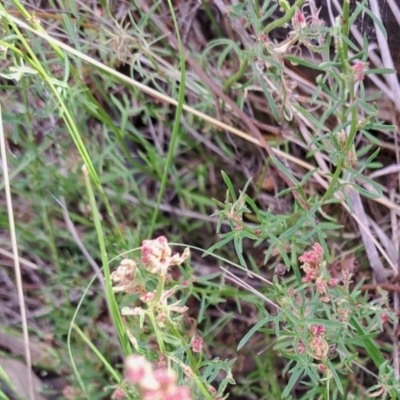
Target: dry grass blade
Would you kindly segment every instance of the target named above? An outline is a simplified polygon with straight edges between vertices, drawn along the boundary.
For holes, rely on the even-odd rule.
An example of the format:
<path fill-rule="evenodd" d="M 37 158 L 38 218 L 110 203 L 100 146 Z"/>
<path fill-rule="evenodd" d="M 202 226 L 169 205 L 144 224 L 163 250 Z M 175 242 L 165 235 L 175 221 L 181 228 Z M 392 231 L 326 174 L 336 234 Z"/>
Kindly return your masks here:
<path fill-rule="evenodd" d="M 34 400 L 35 396 L 34 391 L 33 378 L 31 366 L 32 366 L 29 342 L 29 337 L 26 308 L 24 299 L 21 269 L 19 259 L 17 242 L 12 201 L 7 162 L 7 153 L 2 119 L 1 106 L 0 107 L 0 143 L 3 174 L 4 178 L 5 194 L 7 205 L 9 226 L 11 239 L 16 279 L 23 331 L 25 352 L 25 359 L 27 367 L 27 375 L 30 400 Z"/>
<path fill-rule="evenodd" d="M 358 220 L 362 223 L 363 227 L 360 231 L 371 268 L 372 268 L 377 283 L 382 283 L 386 281 L 386 275 L 385 270 L 381 261 L 375 245 L 372 239 L 373 236 L 370 230 L 367 216 L 364 209 L 359 193 L 352 189 L 353 188 L 348 188 L 347 192 L 352 202 L 354 209 L 354 213 L 358 218 Z"/>
<path fill-rule="evenodd" d="M 30 261 L 23 258 L 19 257 L 20 263 L 21 264 L 26 266 L 35 270 L 39 269 L 39 267 L 37 265 Z M 13 259 L 14 259 L 14 254 L 4 249 L 0 249 L 0 254 L 1 254 L 6 257 Z"/>
<path fill-rule="evenodd" d="M 225 272 L 227 279 L 228 279 L 245 289 L 254 294 L 263 300 L 267 303 L 273 306 L 274 306 L 278 311 L 281 307 L 255 289 L 250 285 L 241 279 L 231 272 L 226 268 L 222 267 L 219 267 Z M 254 277 L 260 278 L 261 277 L 252 273 L 251 276 L 256 276 Z"/>
<path fill-rule="evenodd" d="M 390 214 L 391 219 L 392 233 L 392 241 L 395 252 L 393 260 L 397 266 L 397 274 L 400 272 L 399 267 L 400 258 L 399 257 L 399 245 L 400 241 L 399 230 L 399 221 L 396 214 L 392 210 Z M 394 334 L 393 339 L 393 366 L 395 373 L 395 378 L 399 380 L 400 372 L 399 345 L 398 338 Z M 400 309 L 400 297 L 399 293 L 394 293 L 394 310 L 398 313 Z M 396 321 L 393 327 L 394 332 L 396 332 L 398 327 L 398 321 Z M 391 197 L 394 197 L 395 190 L 394 187 L 391 191 Z M 397 158 L 399 158 L 399 154 L 397 151 Z M 399 186 L 400 184 L 400 178 L 399 180 Z"/>
<path fill-rule="evenodd" d="M 376 22 L 375 23 L 375 29 L 377 36 L 378 43 L 383 65 L 383 67 L 388 68 L 395 70 L 395 66 L 391 54 L 388 43 Z M 391 90 L 394 95 L 393 101 L 395 105 L 398 113 L 400 110 L 400 85 L 398 80 L 396 74 L 390 74 L 386 77 Z M 382 22 L 380 10 L 380 7 L 377 0 L 370 0 L 369 2 L 371 10 L 377 19 Z"/>

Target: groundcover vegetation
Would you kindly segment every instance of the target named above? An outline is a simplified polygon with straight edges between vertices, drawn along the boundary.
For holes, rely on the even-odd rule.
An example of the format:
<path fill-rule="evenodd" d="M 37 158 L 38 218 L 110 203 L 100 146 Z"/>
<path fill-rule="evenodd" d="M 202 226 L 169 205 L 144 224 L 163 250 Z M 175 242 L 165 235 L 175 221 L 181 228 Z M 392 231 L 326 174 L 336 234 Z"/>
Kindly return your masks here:
<path fill-rule="evenodd" d="M 153 400 L 226 399 L 400 399 L 400 366 L 398 345 L 400 210 L 400 88 L 396 71 L 400 66 L 399 48 L 400 2 L 392 0 L 351 0 L 153 1 L 6 0 L 0 4 L 0 156 L 2 176 L 0 202 L 0 399 L 142 399 Z"/>

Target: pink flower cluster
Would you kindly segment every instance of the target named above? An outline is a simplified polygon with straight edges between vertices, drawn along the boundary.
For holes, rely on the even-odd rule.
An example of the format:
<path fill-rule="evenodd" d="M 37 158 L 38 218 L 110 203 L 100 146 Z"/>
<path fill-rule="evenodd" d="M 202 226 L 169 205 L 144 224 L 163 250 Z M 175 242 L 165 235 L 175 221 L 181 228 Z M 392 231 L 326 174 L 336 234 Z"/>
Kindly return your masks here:
<path fill-rule="evenodd" d="M 192 348 L 193 352 L 198 353 L 200 353 L 202 351 L 203 345 L 203 339 L 199 337 L 197 338 L 193 338 L 192 343 Z"/>
<path fill-rule="evenodd" d="M 326 358 L 328 354 L 329 347 L 326 341 L 323 337 L 326 331 L 325 326 L 321 325 L 312 325 L 309 329 L 313 336 L 311 340 L 309 345 L 311 354 L 314 359 L 321 360 Z"/>
<path fill-rule="evenodd" d="M 352 68 L 354 79 L 355 82 L 362 81 L 365 79 L 365 72 L 366 72 L 368 68 L 368 64 L 360 61 L 358 61 L 350 68 Z"/>
<path fill-rule="evenodd" d="M 298 258 L 301 263 L 302 263 L 301 267 L 305 273 L 307 275 L 301 279 L 303 283 L 307 283 L 314 282 L 316 289 L 321 295 L 320 299 L 324 302 L 329 302 L 330 300 L 328 293 L 328 287 L 332 288 L 338 285 L 340 279 L 334 278 L 327 278 L 321 267 L 324 258 L 324 254 L 322 246 L 318 243 L 315 243 L 310 251 L 306 252 Z"/>
<path fill-rule="evenodd" d="M 176 254 L 172 255 L 172 251 L 165 236 L 161 236 L 153 240 L 143 240 L 141 248 L 141 259 L 144 266 L 149 272 L 162 276 L 166 276 L 169 267 L 182 264 L 189 256 L 190 253 L 187 247 L 182 255 Z"/>
<path fill-rule="evenodd" d="M 307 275 L 301 280 L 305 283 L 315 281 L 319 272 L 321 263 L 322 263 L 324 255 L 323 249 L 319 243 L 315 243 L 312 247 L 312 250 L 305 253 L 299 257 L 299 261 L 303 264 L 301 267 Z"/>
<path fill-rule="evenodd" d="M 110 276 L 113 283 L 113 292 L 123 292 L 131 294 L 141 292 L 143 288 L 139 281 L 136 280 L 137 266 L 133 260 L 129 259 L 123 259 L 120 264 L 116 271 L 113 271 Z"/>
<path fill-rule="evenodd" d="M 326 331 L 326 330 L 325 326 L 321 325 L 311 325 L 309 329 L 313 336 L 322 336 Z"/>
<path fill-rule="evenodd" d="M 189 388 L 185 386 L 177 386 L 175 373 L 171 370 L 161 369 L 154 370 L 150 362 L 143 357 L 138 355 L 129 355 L 125 361 L 125 378 L 127 383 L 137 385 L 137 387 L 143 400 L 191 400 L 191 394 Z"/>
<path fill-rule="evenodd" d="M 328 354 L 329 347 L 325 339 L 324 340 L 324 335 L 326 331 L 326 327 L 322 325 L 313 325 L 308 328 L 312 336 L 312 337 L 307 343 L 307 347 L 300 339 L 297 344 L 297 350 L 301 355 L 307 351 L 314 359 L 321 360 L 326 358 Z"/>
<path fill-rule="evenodd" d="M 304 253 L 304 254 L 299 257 L 299 261 L 303 263 L 303 264 L 307 264 L 315 268 L 319 266 L 319 265 L 323 260 L 323 256 L 324 254 L 323 249 L 319 243 L 315 243 L 312 247 L 312 250 Z"/>
<path fill-rule="evenodd" d="M 302 11 L 298 10 L 297 10 L 294 15 L 292 19 L 292 23 L 294 28 L 297 29 L 303 29 L 307 27 L 307 22 L 305 14 Z"/>

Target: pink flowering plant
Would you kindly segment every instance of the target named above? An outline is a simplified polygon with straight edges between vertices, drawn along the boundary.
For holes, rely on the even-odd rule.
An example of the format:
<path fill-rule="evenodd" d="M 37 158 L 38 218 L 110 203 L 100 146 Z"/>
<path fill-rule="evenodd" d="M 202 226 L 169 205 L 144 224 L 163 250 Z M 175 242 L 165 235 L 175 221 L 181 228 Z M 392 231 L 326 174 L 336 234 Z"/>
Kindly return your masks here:
<path fill-rule="evenodd" d="M 273 118 L 281 125 L 290 122 L 308 121 L 306 125 L 310 127 L 305 140 L 311 151 L 325 154 L 335 168 L 333 176 L 325 195 L 324 200 L 330 199 L 334 193 L 341 190 L 339 179 L 342 173 L 347 172 L 346 180 L 355 190 L 368 197 L 380 197 L 382 190 L 378 184 L 361 173 L 366 167 L 376 168 L 374 160 L 379 152 L 372 153 L 363 163 L 358 159 L 365 154 L 365 148 L 357 151 L 354 145 L 356 135 L 372 145 L 380 145 L 371 131 L 378 129 L 390 130 L 395 127 L 383 124 L 376 120 L 378 113 L 370 98 L 365 95 L 364 82 L 369 75 L 394 73 L 394 71 L 384 68 L 369 69 L 367 45 L 363 42 L 353 43 L 350 39 L 350 30 L 355 20 L 363 14 L 371 14 L 364 1 L 358 3 L 351 11 L 351 4 L 356 2 L 344 1 L 342 13 L 331 20 L 331 27 L 320 15 L 321 9 L 317 7 L 315 1 L 296 0 L 292 5 L 286 0 L 281 0 L 276 4 L 284 15 L 266 24 L 266 18 L 271 15 L 273 7 L 268 1 L 255 7 L 241 3 L 229 8 L 229 15 L 233 20 L 240 19 L 250 26 L 254 36 L 254 43 L 244 50 L 227 40 L 216 40 L 210 43 L 205 54 L 217 45 L 226 47 L 227 51 L 222 51 L 218 61 L 219 65 L 223 64 L 226 58 L 234 53 L 241 62 L 240 70 L 225 81 L 224 89 L 241 90 L 245 85 L 238 84 L 242 80 L 253 81 L 256 76 Z M 296 96 L 299 83 L 294 80 L 285 66 L 289 63 L 295 66 L 300 66 L 316 73 L 315 83 L 309 85 L 310 93 L 309 109 Z M 272 40 L 270 33 L 277 28 L 285 29 L 286 34 L 283 40 Z M 320 110 L 321 119 L 315 118 L 310 110 L 314 107 Z M 363 189 L 363 183 L 374 186 L 372 191 Z M 280 164 L 272 157 L 272 163 Z M 333 125 L 327 121 L 336 121 Z"/>
<path fill-rule="evenodd" d="M 144 240 L 140 249 L 141 260 L 123 259 L 117 269 L 111 273 L 114 293 L 125 293 L 128 297 L 122 301 L 127 304 L 121 308 L 121 314 L 124 318 L 127 334 L 136 354 L 126 357 L 125 364 L 124 385 L 116 387 L 113 395 L 113 399 L 123 399 L 135 395 L 146 400 L 162 400 L 219 399 L 225 398 L 223 392 L 229 382 L 234 383 L 230 370 L 231 363 L 220 362 L 219 360 L 203 360 L 203 339 L 197 335 L 189 337 L 186 333 L 183 318 L 189 308 L 181 302 L 181 293 L 189 289 L 186 283 L 174 283 L 170 274 L 171 268 L 182 265 L 191 255 L 187 247 L 182 254 L 174 253 L 165 237 L 161 236 L 153 240 Z M 218 390 L 210 384 L 220 369 L 225 369 L 227 376 L 219 385 Z M 150 336 L 154 333 L 154 343 L 146 341 Z"/>
<path fill-rule="evenodd" d="M 290 377 L 281 397 L 288 397 L 295 384 L 301 379 L 308 378 L 314 387 L 323 386 L 329 392 L 334 385 L 340 393 L 344 394 L 340 376 L 357 365 L 357 346 L 366 350 L 382 374 L 370 391 L 378 391 L 381 395 L 393 393 L 393 371 L 371 338 L 383 331 L 384 324 L 395 319 L 394 313 L 390 311 L 387 297 L 383 296 L 378 300 L 368 304 L 360 295 L 358 288 L 362 282 L 352 288 L 353 274 L 344 268 L 339 276 L 333 278 L 328 271 L 323 249 L 319 243 L 315 243 L 310 250 L 303 253 L 298 259 L 300 264 L 301 278 L 295 285 L 287 285 L 283 276 L 275 278 L 271 295 L 277 302 L 275 311 L 267 314 L 242 341 L 239 346 L 240 349 L 253 333 L 263 325 L 269 325 L 274 328 L 277 340 L 275 349 L 289 360 L 284 371 Z"/>
<path fill-rule="evenodd" d="M 395 378 L 394 369 L 374 339 L 396 320 L 396 315 L 391 310 L 387 293 L 382 291 L 379 297 L 371 301 L 360 291 L 363 280 L 355 281 L 354 270 L 343 268 L 339 271 L 329 270 L 327 260 L 329 256 L 323 232 L 309 211 L 303 218 L 286 217 L 260 211 L 251 198 L 243 190 L 237 198 L 229 178 L 223 174 L 228 187 L 226 204 L 218 203 L 222 208 L 215 214 L 229 223 L 230 231 L 221 233 L 221 241 L 212 246 L 207 252 L 213 252 L 232 242 L 240 265 L 234 264 L 238 269 L 249 270 L 243 251 L 243 240 L 253 240 L 256 246 L 268 241 L 269 245 L 265 255 L 265 264 L 271 256 L 273 250 L 281 256 L 284 263 L 276 266 L 274 279 L 267 291 L 262 293 L 252 290 L 269 305 L 262 311 L 264 315 L 242 339 L 237 348 L 242 349 L 256 332 L 261 331 L 275 336 L 276 342 L 274 349 L 288 360 L 283 372 L 283 377 L 287 379 L 286 387 L 282 392 L 282 398 L 288 398 L 296 385 L 303 381 L 314 388 L 314 395 L 320 394 L 328 398 L 333 393 L 344 395 L 343 380 L 347 372 L 357 368 L 363 368 L 362 357 L 358 357 L 359 352 L 366 353 L 380 374 L 372 374 L 375 383 L 368 389 L 373 397 L 377 392 L 381 398 L 397 396 L 400 392 L 400 386 Z M 286 240 L 292 240 L 292 256 L 299 246 L 295 231 L 309 229 L 322 240 L 313 244 L 310 249 L 295 257 L 290 258 L 287 253 Z M 259 218 L 260 223 L 252 226 L 244 221 L 243 214 L 252 212 Z"/>
<path fill-rule="evenodd" d="M 220 52 L 217 64 L 222 65 L 234 52 L 241 65 L 238 72 L 225 80 L 224 91 L 237 94 L 238 101 L 243 98 L 244 88 L 254 83 L 264 95 L 270 117 L 282 126 L 294 126 L 293 134 L 310 157 L 309 172 L 301 172 L 300 164 L 277 155 L 276 148 L 269 150 L 266 142 L 261 145 L 269 152 L 266 161 L 274 166 L 270 169 L 280 177 L 275 180 L 276 197 L 282 198 L 286 213 L 279 214 L 273 210 L 277 203 L 246 194 L 248 187 L 259 195 L 262 184 L 249 181 L 238 197 L 230 179 L 223 172 L 223 178 L 228 188 L 225 203 L 216 199 L 220 221 L 217 228 L 221 240 L 208 249 L 209 254 L 227 247 L 241 269 L 253 272 L 251 266 L 261 267 L 252 258 L 249 242 L 264 249 L 263 265 L 269 266 L 277 257 L 284 265 L 265 296 L 264 292 L 259 294 L 269 305 L 265 315 L 241 341 L 239 347 L 243 347 L 254 333 L 260 330 L 276 336 L 276 350 L 289 360 L 283 373 L 288 380 L 283 395 L 289 398 L 293 389 L 303 379 L 316 390 L 307 398 L 329 398 L 332 392 L 337 396 L 344 396 L 343 382 L 346 372 L 363 366 L 365 358 L 371 360 L 378 373 L 373 376 L 374 384 L 369 387 L 371 397 L 399 397 L 398 367 L 395 359 L 392 364 L 375 339 L 394 318 L 386 292 L 371 302 L 360 289 L 362 282 L 355 279 L 354 271 L 344 269 L 337 274 L 329 270 L 330 256 L 327 243 L 338 237 L 340 217 L 325 212 L 335 203 L 351 215 L 361 196 L 374 199 L 382 198 L 382 186 L 365 173 L 381 166 L 375 160 L 381 148 L 375 132 L 382 130 L 396 131 L 396 127 L 380 123 L 373 98 L 366 95 L 366 81 L 375 75 L 390 74 L 395 71 L 385 68 L 371 69 L 367 38 L 354 43 L 350 33 L 352 26 L 361 15 L 372 15 L 366 2 L 343 1 L 338 16 L 332 14 L 330 24 L 322 19 L 314 1 L 294 1 L 280 0 L 276 2 L 240 2 L 229 8 L 227 13 L 233 22 L 240 21 L 253 32 L 242 48 L 225 39 L 217 39 L 209 45 L 208 52 L 216 46 L 227 47 Z M 294 69 L 315 72 L 315 80 L 294 79 Z M 282 41 L 269 34 L 277 28 L 284 32 Z M 312 248 L 300 255 L 303 248 L 316 241 Z M 300 100 L 306 90 L 310 94 L 305 102 Z M 280 18 L 273 14 L 273 7 L 279 8 Z M 283 138 L 286 145 L 291 146 L 291 139 Z M 381 23 L 380 29 L 383 36 L 387 35 Z M 282 191 L 281 177 L 287 186 Z M 286 68 L 289 64 L 298 68 Z M 366 354 L 364 359 L 357 354 Z"/>

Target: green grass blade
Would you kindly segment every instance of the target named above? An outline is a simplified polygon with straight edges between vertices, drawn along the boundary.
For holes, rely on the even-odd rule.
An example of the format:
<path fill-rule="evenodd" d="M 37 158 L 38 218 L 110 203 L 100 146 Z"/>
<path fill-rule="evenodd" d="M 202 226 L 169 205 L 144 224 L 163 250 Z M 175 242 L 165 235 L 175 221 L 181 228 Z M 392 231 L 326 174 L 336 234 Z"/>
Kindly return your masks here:
<path fill-rule="evenodd" d="M 167 159 L 163 175 L 159 192 L 157 198 L 157 205 L 154 211 L 150 225 L 148 237 L 151 238 L 153 233 L 158 215 L 160 206 L 167 183 L 168 178 L 179 133 L 180 121 L 182 115 L 185 92 L 186 77 L 185 62 L 185 57 L 177 20 L 171 0 L 168 0 L 168 4 L 170 9 L 173 20 L 179 46 L 181 75 L 180 76 L 180 84 L 178 100 L 171 140 L 168 152 Z"/>
<path fill-rule="evenodd" d="M 129 340 L 125 331 L 125 329 L 115 297 L 112 289 L 112 285 L 110 275 L 110 268 L 108 260 L 104 236 L 99 215 L 93 190 L 89 177 L 89 175 L 86 168 L 84 166 L 83 171 L 88 195 L 91 208 L 99 245 L 104 273 L 105 278 L 106 292 L 110 313 L 122 345 L 123 351 L 126 356 L 132 353 Z"/>

